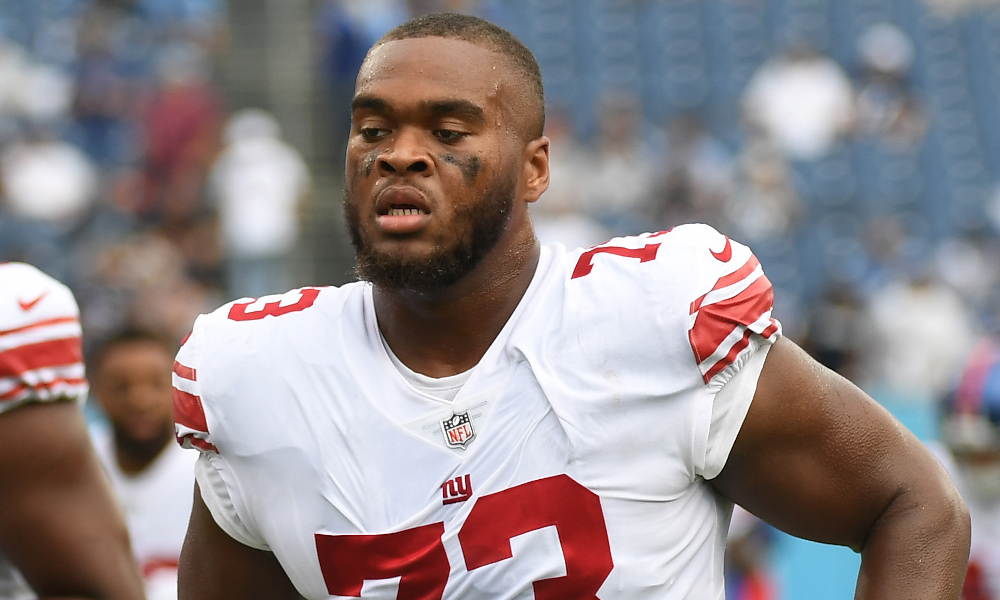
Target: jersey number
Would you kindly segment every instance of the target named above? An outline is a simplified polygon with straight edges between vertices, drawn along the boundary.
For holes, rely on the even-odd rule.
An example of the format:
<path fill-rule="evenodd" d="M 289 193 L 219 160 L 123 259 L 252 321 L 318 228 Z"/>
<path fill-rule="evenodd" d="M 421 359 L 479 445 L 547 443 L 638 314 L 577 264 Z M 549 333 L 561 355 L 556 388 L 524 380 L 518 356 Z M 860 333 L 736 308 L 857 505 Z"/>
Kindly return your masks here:
<path fill-rule="evenodd" d="M 321 291 L 315 288 L 305 288 L 298 290 L 300 298 L 294 303 L 281 306 L 281 300 L 265 303 L 261 309 L 247 312 L 247 308 L 258 300 L 234 304 L 227 315 L 229 319 L 235 321 L 245 321 L 260 320 L 268 316 L 278 316 L 303 310 L 312 306 Z"/>
<path fill-rule="evenodd" d="M 599 497 L 566 475 L 559 475 L 530 482 L 482 497 L 476 503 L 458 533 L 467 569 L 472 570 L 512 558 L 510 538 L 549 526 L 556 526 L 565 561 L 567 575 L 533 582 L 535 598 L 539 600 L 597 600 L 596 594 L 613 567 L 610 545 Z M 400 577 L 397 600 L 441 600 L 451 567 L 442 540 L 445 524 L 439 522 L 397 532 L 377 535 L 315 535 L 321 569 L 328 591 L 332 595 L 360 597 L 364 580 Z"/>
<path fill-rule="evenodd" d="M 638 258 L 640 263 L 646 262 L 655 259 L 660 243 L 648 244 L 641 248 L 633 248 L 614 246 L 596 246 L 586 251 L 580 256 L 572 274 L 571 279 L 585 276 L 591 273 L 594 267 L 593 262 L 594 256 L 601 253 L 605 253 L 617 256 L 633 258 Z"/>

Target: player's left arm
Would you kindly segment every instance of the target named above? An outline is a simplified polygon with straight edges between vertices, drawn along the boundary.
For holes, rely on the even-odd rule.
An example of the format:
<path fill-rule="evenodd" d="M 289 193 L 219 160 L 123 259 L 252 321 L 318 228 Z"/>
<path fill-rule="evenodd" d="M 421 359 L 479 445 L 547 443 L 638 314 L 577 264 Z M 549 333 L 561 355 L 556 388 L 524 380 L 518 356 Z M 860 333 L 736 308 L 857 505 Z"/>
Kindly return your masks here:
<path fill-rule="evenodd" d="M 29 403 L 0 415 L 0 545 L 41 600 L 80 600 L 84 599 L 121 600 L 139 600 L 144 597 L 141 574 L 133 556 L 123 515 L 91 445 L 83 415 L 73 401 Z"/>
<path fill-rule="evenodd" d="M 970 524 L 967 509 L 940 464 L 920 441 L 866 394 L 845 379 L 815 362 L 793 343 L 781 337 L 769 351 L 751 405 L 723 471 L 710 482 L 721 493 L 773 525 L 793 535 L 817 541 L 848 546 L 861 553 L 862 559 L 856 594 L 857 599 L 956 599 L 959 595 L 969 554 Z"/>

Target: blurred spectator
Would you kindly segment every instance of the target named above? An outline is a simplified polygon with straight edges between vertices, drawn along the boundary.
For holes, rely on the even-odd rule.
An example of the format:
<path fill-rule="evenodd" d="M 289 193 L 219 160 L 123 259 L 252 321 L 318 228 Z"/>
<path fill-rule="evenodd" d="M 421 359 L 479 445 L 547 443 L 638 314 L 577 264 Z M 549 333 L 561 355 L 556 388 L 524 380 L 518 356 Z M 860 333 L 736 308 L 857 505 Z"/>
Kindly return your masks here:
<path fill-rule="evenodd" d="M 858 95 L 856 105 L 857 111 L 856 130 L 859 136 L 881 140 L 890 145 L 902 147 L 914 146 L 922 142 L 927 126 L 919 101 L 907 88 L 907 77 L 912 64 L 914 51 L 912 43 L 903 31 L 891 24 L 880 24 L 870 27 L 860 38 L 857 45 L 863 68 L 862 88 Z"/>
<path fill-rule="evenodd" d="M 741 240 L 750 243 L 762 242 L 789 234 L 803 212 L 791 178 L 791 173 L 787 161 L 778 148 L 771 142 L 758 138 L 748 143 L 740 157 L 740 172 L 734 188 L 725 205 L 725 229 Z"/>
<path fill-rule="evenodd" d="M 929 10 L 939 16 L 947 18 L 954 18 L 978 6 L 988 6 L 997 4 L 999 0 L 923 0 Z"/>
<path fill-rule="evenodd" d="M 962 298 L 951 289 L 935 280 L 925 267 L 922 272 L 908 279 L 891 283 L 874 294 L 870 300 L 868 314 L 869 330 L 861 361 L 867 371 L 863 387 L 906 397 L 917 403 L 942 396 L 954 379 L 974 339 L 973 318 Z"/>
<path fill-rule="evenodd" d="M 176 600 L 176 570 L 191 508 L 194 485 L 194 458 L 173 443 L 173 392 L 171 376 L 175 346 L 152 333 L 142 330 L 127 330 L 102 343 L 94 354 L 89 371 L 93 392 L 108 418 L 107 426 L 96 426 L 91 429 L 95 447 L 124 510 L 135 556 L 143 571 L 148 600 Z"/>
<path fill-rule="evenodd" d="M 225 0 L 70 0 L 66 2 L 17 2 L 0 5 L 0 10 L 0 49 L 0 260 L 29 260 L 72 285 L 80 300 L 84 326 L 95 340 L 129 324 L 145 324 L 179 339 L 189 329 L 195 316 L 221 301 L 221 250 L 216 217 L 206 208 L 203 196 L 207 173 L 218 151 L 218 130 L 224 116 L 219 95 L 209 81 L 210 60 L 225 37 Z"/>
<path fill-rule="evenodd" d="M 91 206 L 97 186 L 97 173 L 88 159 L 79 149 L 56 138 L 46 131 L 36 127 L 28 131 L 21 139 L 10 144 L 0 154 L 0 178 L 5 194 L 5 201 L 0 207 L 0 260 L 30 260 L 35 264 L 71 284 L 75 281 L 71 260 L 70 232 L 81 222 Z"/>
<path fill-rule="evenodd" d="M 225 34 L 226 0 L 130 0 L 135 6 L 137 11 L 157 29 L 159 33 L 175 38 L 194 42 L 205 49 L 210 50 L 217 46 Z"/>
<path fill-rule="evenodd" d="M 651 229 L 653 224 L 652 215 L 658 174 L 664 161 L 664 141 L 660 131 L 645 122 L 637 97 L 624 93 L 610 93 L 601 98 L 597 138 L 585 154 L 586 176 L 580 189 L 585 193 L 581 196 L 585 209 L 613 235 L 631 235 Z"/>
<path fill-rule="evenodd" d="M 45 130 L 33 128 L 19 141 L 8 146 L 0 157 L 0 167 L 8 208 L 13 215 L 24 220 L 45 223 L 59 230 L 66 230 L 77 224 L 93 200 L 97 184 L 97 173 L 87 157 L 76 147 L 60 140 Z"/>
<path fill-rule="evenodd" d="M 831 285 L 819 300 L 812 312 L 806 338 L 802 344 L 817 361 L 853 381 L 859 381 L 858 351 L 861 342 L 865 337 L 865 324 L 864 306 L 852 288 L 845 283 Z"/>
<path fill-rule="evenodd" d="M 986 203 L 985 210 L 993 231 L 994 236 L 1000 233 L 1000 183 L 998 183 L 994 186 L 994 190 L 992 195 Z"/>
<path fill-rule="evenodd" d="M 211 186 L 218 203 L 223 243 L 227 258 L 228 291 L 232 297 L 256 297 L 285 291 L 292 286 L 292 265 L 289 259 L 299 237 L 299 208 L 309 189 L 310 179 L 306 164 L 297 150 L 280 139 L 280 128 L 276 120 L 267 112 L 257 109 L 248 109 L 235 113 L 227 124 L 225 134 L 227 145 L 211 172 Z"/>
<path fill-rule="evenodd" d="M 861 240 L 865 255 L 865 263 L 853 282 L 859 295 L 866 301 L 874 294 L 897 279 L 898 273 L 906 271 L 905 258 L 907 241 L 907 233 L 898 218 L 881 216 L 872 218 L 865 222 L 861 235 Z M 911 264 L 920 263 L 916 259 Z"/>
<path fill-rule="evenodd" d="M 719 226 L 724 202 L 733 192 L 735 170 L 733 157 L 726 147 L 711 135 L 700 117 L 691 113 L 681 113 L 668 123 L 666 141 L 667 145 L 666 160 L 660 180 L 660 195 L 663 201 L 661 209 L 661 229 L 685 222 L 698 222 Z"/>
<path fill-rule="evenodd" d="M 17 115 L 19 106 L 18 95 L 28 67 L 28 56 L 22 47 L 8 40 L 0 38 L 0 115 L 7 118 Z"/>
<path fill-rule="evenodd" d="M 184 257 L 176 246 L 164 237 L 144 231 L 126 240 L 103 248 L 94 258 L 80 292 L 81 305 L 85 306 L 82 317 L 84 327 L 96 337 L 104 337 L 131 325 L 162 332 L 177 342 L 188 332 L 198 314 L 209 310 L 219 303 L 220 299 L 188 277 Z"/>
<path fill-rule="evenodd" d="M 21 117 L 37 123 L 51 123 L 65 116 L 70 108 L 73 92 L 73 81 L 60 67 L 35 61 L 18 44 L 0 38 L 0 117 Z"/>
<path fill-rule="evenodd" d="M 986 316 L 997 296 L 1000 284 L 1000 243 L 988 237 L 969 235 L 946 240 L 939 244 L 933 257 L 934 267 L 944 282 L 961 295 L 976 312 Z"/>
<path fill-rule="evenodd" d="M 158 68 L 160 86 L 144 110 L 146 145 L 145 169 L 147 190 L 142 212 L 147 218 L 170 225 L 182 224 L 195 217 L 201 207 L 201 193 L 209 167 L 218 150 L 222 102 L 216 91 L 208 83 L 208 63 L 204 50 L 190 43 L 167 46 L 160 54 Z"/>
<path fill-rule="evenodd" d="M 116 31 L 125 17 L 120 10 L 97 3 L 90 7 L 81 20 L 78 45 L 79 61 L 73 110 L 83 149 L 100 165 L 117 165 L 136 158 L 139 150 L 130 138 L 136 138 L 134 119 L 141 87 L 140 82 L 134 77 L 129 77 L 127 64 L 117 55 L 121 52 L 116 46 Z"/>
<path fill-rule="evenodd" d="M 39 123 L 51 123 L 63 118 L 68 112 L 71 106 L 74 86 L 71 78 L 61 69 L 53 65 L 32 64 L 24 71 L 16 99 L 19 104 L 19 112 L 29 120 Z"/>
<path fill-rule="evenodd" d="M 848 130 L 854 118 L 854 102 L 851 82 L 838 64 L 802 41 L 791 44 L 784 54 L 770 59 L 760 67 L 749 83 L 743 97 L 743 108 L 748 127 L 753 131 L 759 131 L 776 142 L 789 158 L 796 160 L 814 160 L 827 154 L 840 136 Z"/>
<path fill-rule="evenodd" d="M 535 233 L 541 243 L 559 242 L 570 248 L 594 246 L 607 240 L 611 237 L 608 231 L 587 213 L 583 203 L 588 165 L 582 145 L 573 134 L 569 114 L 563 110 L 551 108 L 547 111 L 545 133 L 550 140 L 550 185 L 541 198 L 530 206 Z"/>
<path fill-rule="evenodd" d="M 1000 597 L 1000 343 L 995 339 L 986 339 L 975 346 L 956 385 L 942 403 L 942 437 L 945 447 L 932 444 L 932 448 L 947 469 L 969 509 L 972 525 L 972 542 L 969 565 L 960 600 L 994 600 Z"/>

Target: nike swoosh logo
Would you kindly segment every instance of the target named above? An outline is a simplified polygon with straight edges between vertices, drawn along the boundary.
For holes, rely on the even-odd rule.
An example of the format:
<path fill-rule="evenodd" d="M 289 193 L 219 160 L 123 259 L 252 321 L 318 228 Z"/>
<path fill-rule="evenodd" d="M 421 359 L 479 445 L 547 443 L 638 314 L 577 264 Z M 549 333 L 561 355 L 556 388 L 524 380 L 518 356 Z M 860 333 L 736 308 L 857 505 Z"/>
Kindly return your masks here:
<path fill-rule="evenodd" d="M 33 300 L 26 302 L 19 299 L 18 303 L 22 310 L 26 312 L 29 311 L 43 299 L 47 294 L 47 292 L 43 292 L 42 294 Z"/>
<path fill-rule="evenodd" d="M 732 249 L 730 239 L 725 235 L 725 245 L 722 252 L 716 252 L 710 249 L 711 254 L 718 260 L 722 262 L 728 262 L 732 257 Z"/>

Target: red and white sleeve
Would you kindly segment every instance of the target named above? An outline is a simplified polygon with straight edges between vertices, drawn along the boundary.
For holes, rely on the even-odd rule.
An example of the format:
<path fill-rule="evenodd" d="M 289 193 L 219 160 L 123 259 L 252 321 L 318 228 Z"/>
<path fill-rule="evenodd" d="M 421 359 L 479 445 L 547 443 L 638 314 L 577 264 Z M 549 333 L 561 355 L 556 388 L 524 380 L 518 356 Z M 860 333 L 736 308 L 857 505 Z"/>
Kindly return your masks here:
<path fill-rule="evenodd" d="M 194 471 L 201 496 L 217 524 L 229 535 L 243 544 L 262 550 L 269 550 L 267 544 L 247 523 L 239 514 L 237 505 L 246 506 L 239 495 L 239 487 L 234 480 L 225 457 L 221 455 L 212 436 L 202 391 L 198 368 L 198 335 L 193 332 L 183 342 L 173 366 L 175 435 L 181 447 L 201 450 Z M 195 332 L 199 327 L 199 322 L 206 317 L 199 317 L 195 324 Z"/>
<path fill-rule="evenodd" d="M 758 260 L 748 248 L 705 226 L 701 226 L 700 242 L 697 246 L 698 287 L 690 304 L 688 337 L 701 377 L 713 397 L 703 447 L 704 452 L 696 466 L 696 472 L 707 479 L 717 476 L 722 470 L 750 407 L 769 348 L 781 335 L 781 324 L 772 317 L 774 298 L 773 289 Z"/>
<path fill-rule="evenodd" d="M 217 454 L 218 450 L 212 442 L 198 380 L 196 349 L 196 341 L 190 333 L 182 345 L 174 362 L 172 375 L 175 429 L 176 439 L 181 446 L 187 448 L 196 448 L 206 452 L 213 452 Z"/>
<path fill-rule="evenodd" d="M 31 266 L 19 263 L 0 264 L 0 414 L 26 403 L 62 400 L 85 401 L 88 390 L 83 361 L 79 309 L 71 292 L 66 286 Z"/>
<path fill-rule="evenodd" d="M 758 260 L 746 246 L 733 242 L 727 237 L 716 233 L 719 252 L 707 247 L 705 253 L 712 256 L 704 261 L 708 277 L 702 277 L 706 290 L 691 302 L 688 330 L 689 341 L 703 379 L 705 383 L 720 386 L 727 381 L 752 351 L 751 338 L 756 335 L 759 342 L 772 343 L 782 334 L 780 324 L 772 315 L 774 297 L 772 285 L 765 275 Z"/>

